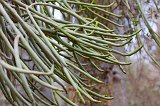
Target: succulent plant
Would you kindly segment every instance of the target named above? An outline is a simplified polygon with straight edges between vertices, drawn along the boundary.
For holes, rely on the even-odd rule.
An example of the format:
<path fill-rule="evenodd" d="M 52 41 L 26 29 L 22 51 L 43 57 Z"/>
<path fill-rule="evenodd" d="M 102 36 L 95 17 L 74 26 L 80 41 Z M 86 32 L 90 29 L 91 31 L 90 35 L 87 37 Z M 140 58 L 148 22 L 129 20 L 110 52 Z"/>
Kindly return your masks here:
<path fill-rule="evenodd" d="M 97 66 L 93 61 L 96 60 L 119 66 L 124 74 L 123 65 L 128 65 L 132 63 L 128 62 L 122 62 L 117 59 L 114 54 L 125 56 L 129 56 L 140 50 L 142 46 L 130 53 L 123 53 L 113 48 L 114 47 L 122 47 L 130 42 L 135 35 L 141 31 L 137 30 L 135 33 L 128 35 L 121 35 L 117 34 L 112 30 L 103 24 L 100 20 L 106 21 L 117 26 L 122 26 L 100 15 L 95 11 L 100 11 L 118 18 L 121 16 L 112 13 L 104 9 L 113 5 L 114 3 L 107 5 L 101 5 L 93 3 L 82 2 L 78 0 L 30 0 L 0 0 L 0 69 L 0 87 L 7 100 L 14 106 L 24 104 L 28 106 L 32 105 L 35 106 L 41 103 L 45 105 L 59 105 L 57 98 L 58 97 L 62 98 L 66 102 L 71 105 L 75 106 L 78 105 L 60 93 L 63 92 L 67 92 L 65 85 L 59 79 L 73 86 L 77 94 L 82 102 L 85 103 L 84 96 L 94 102 L 101 102 L 92 97 L 94 96 L 108 100 L 113 99 L 113 97 L 99 94 L 90 90 L 89 87 L 94 85 L 89 85 L 85 84 L 84 80 L 91 80 L 97 83 L 102 83 L 104 82 L 96 78 L 89 73 L 79 59 L 83 58 L 90 61 L 97 71 L 104 71 Z M 50 9 L 54 10 L 55 9 L 60 11 L 64 15 L 64 20 L 56 19 Z M 40 86 L 49 89 L 52 93 L 53 98 L 49 98 L 40 90 Z M 74 17 L 77 21 L 76 23 L 72 23 L 71 17 Z M 61 87 L 54 86 L 54 83 L 58 83 Z M 16 84 L 19 84 L 21 91 L 17 88 Z M 72 10 L 75 5 L 76 9 Z M 58 7 L 55 3 L 59 3 Z"/>

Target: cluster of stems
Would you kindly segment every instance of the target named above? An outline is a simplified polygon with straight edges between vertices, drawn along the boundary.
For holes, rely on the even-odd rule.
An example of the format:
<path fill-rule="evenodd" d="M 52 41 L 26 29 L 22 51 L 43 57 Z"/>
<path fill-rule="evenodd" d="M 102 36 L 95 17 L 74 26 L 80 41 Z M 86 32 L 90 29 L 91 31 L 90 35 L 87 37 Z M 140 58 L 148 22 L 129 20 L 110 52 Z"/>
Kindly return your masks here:
<path fill-rule="evenodd" d="M 99 68 L 94 61 L 99 61 L 119 66 L 121 70 L 125 73 L 122 66 L 132 64 L 129 62 L 121 62 L 113 55 L 116 54 L 123 56 L 129 56 L 134 54 L 142 48 L 142 46 L 130 53 L 123 53 L 112 48 L 117 47 L 122 47 L 131 42 L 133 36 L 137 34 L 140 30 L 138 30 L 134 33 L 130 35 L 122 35 L 116 34 L 102 23 L 97 20 L 101 19 L 117 26 L 122 26 L 100 15 L 96 12 L 94 10 L 100 11 L 118 18 L 119 16 L 105 10 L 114 4 L 106 5 L 100 5 L 92 3 L 85 3 L 78 0 L 37 0 L 36 2 L 31 0 L 0 0 L 0 88 L 7 99 L 13 106 L 21 106 L 22 103 L 28 106 L 36 106 L 41 103 L 47 106 L 56 105 L 60 105 L 57 97 L 59 97 L 69 104 L 74 106 L 78 105 L 66 97 L 60 92 L 67 92 L 65 85 L 60 79 L 73 86 L 78 96 L 83 103 L 85 103 L 85 97 L 94 102 L 100 102 L 100 99 L 96 101 L 95 97 L 108 100 L 113 99 L 113 97 L 99 94 L 90 90 L 93 85 L 88 85 L 84 82 L 86 79 L 94 81 L 96 83 L 104 83 L 100 80 L 91 75 L 86 69 L 84 65 L 81 61 L 82 58 L 89 60 L 93 67 L 101 72 L 106 71 Z M 60 11 L 64 16 L 64 20 L 60 20 L 56 18 L 51 10 L 55 10 L 55 9 Z M 48 98 L 41 89 L 42 87 L 49 89 L 52 94 L 52 98 Z M 90 18 L 85 11 L 89 11 L 90 13 L 94 14 L 94 18 Z M 71 17 L 74 17 L 77 21 L 76 23 L 72 23 Z M 55 87 L 55 83 L 59 84 L 62 87 Z M 76 11 L 72 10 L 75 5 Z M 16 87 L 20 86 L 21 91 Z M 55 2 L 59 4 L 58 7 Z"/>

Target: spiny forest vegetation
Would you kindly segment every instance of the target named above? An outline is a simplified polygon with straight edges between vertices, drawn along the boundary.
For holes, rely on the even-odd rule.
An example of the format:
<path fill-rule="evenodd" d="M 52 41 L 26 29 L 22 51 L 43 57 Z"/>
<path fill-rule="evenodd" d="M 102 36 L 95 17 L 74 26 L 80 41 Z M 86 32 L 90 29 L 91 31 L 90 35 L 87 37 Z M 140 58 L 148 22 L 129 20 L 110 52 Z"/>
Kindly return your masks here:
<path fill-rule="evenodd" d="M 121 92 L 118 86 L 114 85 L 112 81 L 109 79 L 115 80 L 129 74 L 129 67 L 133 62 L 132 57 L 139 53 L 145 52 L 152 62 L 156 67 L 160 66 L 158 61 L 148 50 L 148 45 L 144 43 L 146 39 L 142 34 L 146 31 L 143 29 L 144 25 L 149 34 L 145 36 L 149 36 L 158 51 L 160 44 L 160 36 L 151 26 L 142 4 L 151 2 L 155 5 L 154 17 L 158 18 L 159 9 L 158 5 L 159 1 L 153 0 L 140 1 L 138 0 L 64 0 L 0 0 L 0 87 L 1 91 L 9 103 L 14 106 L 49 106 L 53 105 L 58 106 L 68 105 L 75 106 L 84 106 L 82 105 L 93 106 L 98 103 L 101 106 L 111 106 L 115 103 L 110 103 L 117 97 L 113 96 L 115 92 Z M 123 102 L 123 106 L 127 106 L 125 102 L 127 97 L 125 97 L 118 102 Z M 143 23 L 143 27 L 141 27 L 141 23 Z M 108 84 L 110 81 L 113 84 Z"/>

